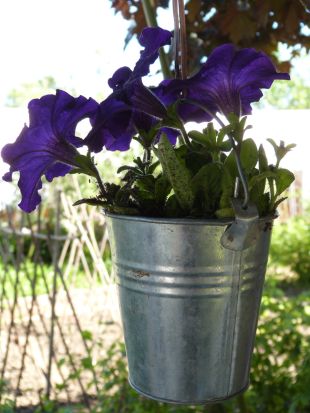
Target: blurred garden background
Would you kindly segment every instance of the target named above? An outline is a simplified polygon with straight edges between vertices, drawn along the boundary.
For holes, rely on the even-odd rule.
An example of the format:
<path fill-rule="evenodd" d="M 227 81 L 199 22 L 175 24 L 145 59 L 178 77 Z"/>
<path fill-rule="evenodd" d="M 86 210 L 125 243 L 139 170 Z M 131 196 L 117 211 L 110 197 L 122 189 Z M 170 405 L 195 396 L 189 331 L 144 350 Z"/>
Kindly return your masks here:
<path fill-rule="evenodd" d="M 42 190 L 43 204 L 35 213 L 26 216 L 18 208 L 19 196 L 13 185 L 0 181 L 0 412 L 67 412 L 128 413 L 164 412 L 285 413 L 310 413 L 310 163 L 308 159 L 310 150 L 309 122 L 310 116 L 310 3 L 306 0 L 187 0 L 186 5 L 190 51 L 189 62 L 193 71 L 204 61 L 213 47 L 226 42 L 264 50 L 271 55 L 279 68 L 290 71 L 292 82 L 277 82 L 265 95 L 265 100 L 255 106 L 250 122 L 254 126 L 248 133 L 260 144 L 268 138 L 297 144 L 283 164 L 295 172 L 296 179 L 275 223 L 251 373 L 251 385 L 246 393 L 222 404 L 199 407 L 170 406 L 145 399 L 130 388 L 127 382 L 126 361 L 111 263 L 109 243 L 103 213 L 98 209 L 84 205 L 73 207 L 74 201 L 91 194 L 95 187 L 88 179 L 71 176 Z M 125 64 L 132 67 L 140 52 L 136 36 L 149 20 L 141 0 L 11 0 L 0 4 L 0 120 L 0 148 L 16 139 L 24 123 L 28 121 L 27 104 L 29 100 L 62 88 L 75 96 L 82 94 L 100 101 L 110 93 L 107 80 L 117 68 Z M 159 25 L 173 31 L 171 3 L 167 0 L 149 0 Z M 106 153 L 101 156 L 99 166 L 105 177 L 112 178 L 127 153 Z M 151 84 L 162 78 L 160 66 L 155 64 L 146 83 Z M 1 177 L 8 166 L 0 162 Z M 167 50 L 168 67 L 172 53 Z"/>

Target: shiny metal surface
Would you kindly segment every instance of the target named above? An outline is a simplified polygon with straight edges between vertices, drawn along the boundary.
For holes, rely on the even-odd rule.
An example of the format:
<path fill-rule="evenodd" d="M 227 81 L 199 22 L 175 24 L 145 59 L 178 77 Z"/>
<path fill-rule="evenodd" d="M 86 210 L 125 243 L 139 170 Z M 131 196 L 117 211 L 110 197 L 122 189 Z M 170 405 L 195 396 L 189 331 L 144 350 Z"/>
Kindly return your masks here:
<path fill-rule="evenodd" d="M 261 220 L 261 230 L 256 244 L 242 252 L 225 249 L 219 243 L 228 222 L 212 221 L 142 218 L 108 215 L 107 218 L 115 272 L 119 286 L 119 298 L 129 366 L 129 381 L 136 390 L 151 398 L 172 403 L 189 404 L 201 404 L 228 398 L 246 389 L 249 382 L 249 371 L 270 240 L 270 227 Z"/>
<path fill-rule="evenodd" d="M 246 209 L 243 208 L 243 202 L 239 199 L 232 199 L 232 206 L 234 210 L 235 214 L 235 218 L 234 222 L 230 225 L 228 227 L 223 234 L 220 241 L 223 247 L 234 251 L 242 251 L 248 248 L 252 245 L 256 244 L 258 238 L 260 234 L 260 227 L 259 216 L 257 208 L 255 204 L 249 201 Z"/>

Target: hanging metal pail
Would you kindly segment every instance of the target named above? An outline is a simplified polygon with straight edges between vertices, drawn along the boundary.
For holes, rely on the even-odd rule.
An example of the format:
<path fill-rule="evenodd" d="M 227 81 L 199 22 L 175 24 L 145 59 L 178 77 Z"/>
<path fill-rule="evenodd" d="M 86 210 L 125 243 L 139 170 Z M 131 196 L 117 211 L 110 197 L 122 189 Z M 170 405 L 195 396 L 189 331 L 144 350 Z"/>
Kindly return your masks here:
<path fill-rule="evenodd" d="M 132 387 L 144 396 L 161 401 L 182 404 L 204 404 L 226 399 L 244 391 L 249 383 L 249 373 L 266 266 L 271 232 L 267 221 L 260 221 L 260 229 L 255 245 L 240 252 L 232 251 L 222 247 L 220 240 L 228 224 L 218 220 L 162 219 L 111 215 L 107 216 L 114 268 L 118 285 L 120 305 L 129 369 L 129 380 Z"/>

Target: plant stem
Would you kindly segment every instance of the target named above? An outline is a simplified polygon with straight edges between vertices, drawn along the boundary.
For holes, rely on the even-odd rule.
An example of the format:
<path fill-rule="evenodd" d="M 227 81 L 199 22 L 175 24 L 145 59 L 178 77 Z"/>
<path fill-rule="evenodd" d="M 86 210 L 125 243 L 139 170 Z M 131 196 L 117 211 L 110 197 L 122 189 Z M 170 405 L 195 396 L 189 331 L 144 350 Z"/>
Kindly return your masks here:
<path fill-rule="evenodd" d="M 144 13 L 147 23 L 148 26 L 153 27 L 158 27 L 155 10 L 150 0 L 142 0 L 142 4 Z M 169 78 L 171 77 L 171 73 L 169 67 L 168 61 L 167 60 L 167 56 L 163 50 L 162 48 L 159 52 L 159 55 L 162 72 L 165 79 Z"/>
<path fill-rule="evenodd" d="M 146 163 L 150 162 L 151 158 L 151 150 L 148 146 L 146 149 L 145 147 L 143 158 L 143 162 Z"/>
<path fill-rule="evenodd" d="M 95 165 L 93 165 L 95 177 L 99 187 L 101 194 L 101 195 L 105 196 L 106 194 L 107 193 L 102 180 L 101 179 L 99 172 Z"/>
<path fill-rule="evenodd" d="M 191 141 L 190 141 L 186 131 L 184 127 L 182 122 L 181 121 L 180 128 L 181 134 L 184 142 L 187 147 L 191 148 L 193 147 Z"/>

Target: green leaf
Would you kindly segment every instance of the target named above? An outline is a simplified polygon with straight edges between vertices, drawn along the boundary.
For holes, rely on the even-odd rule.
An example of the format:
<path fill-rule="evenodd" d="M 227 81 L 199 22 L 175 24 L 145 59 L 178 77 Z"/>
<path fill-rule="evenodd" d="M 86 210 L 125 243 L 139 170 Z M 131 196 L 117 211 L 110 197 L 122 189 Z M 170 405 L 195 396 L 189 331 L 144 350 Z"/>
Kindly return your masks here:
<path fill-rule="evenodd" d="M 266 140 L 273 146 L 275 153 L 277 161 L 277 167 L 283 158 L 292 148 L 296 147 L 296 144 L 290 144 L 286 146 L 285 145 L 284 141 L 281 140 L 279 145 L 277 145 L 275 141 L 272 139 L 270 138 Z"/>
<path fill-rule="evenodd" d="M 136 167 L 125 165 L 124 165 L 119 168 L 118 167 L 117 173 L 120 173 L 124 171 L 128 171 L 128 170 L 132 171 L 136 173 L 139 173 L 140 172 L 138 168 Z"/>
<path fill-rule="evenodd" d="M 196 142 L 201 143 L 199 144 L 205 145 L 207 142 L 206 135 L 198 131 L 190 131 L 188 134 L 189 137 Z"/>
<path fill-rule="evenodd" d="M 181 208 L 177 198 L 175 194 L 172 194 L 168 199 L 165 208 L 165 216 L 170 217 L 176 218 L 177 217 L 183 217 L 184 215 L 184 210 Z"/>
<path fill-rule="evenodd" d="M 185 165 L 190 171 L 192 175 L 196 174 L 203 166 L 212 162 L 212 157 L 210 153 L 208 152 L 202 152 L 190 151 L 186 154 L 185 161 Z"/>
<path fill-rule="evenodd" d="M 84 369 L 91 370 L 93 369 L 93 365 L 92 358 L 90 357 L 86 357 L 81 359 L 81 363 Z"/>
<path fill-rule="evenodd" d="M 226 169 L 226 173 L 230 175 L 233 180 L 233 182 L 235 182 L 235 178 L 238 176 L 238 172 L 235 155 L 234 151 L 231 151 L 229 155 L 227 157 L 224 162 L 224 168 Z"/>
<path fill-rule="evenodd" d="M 223 142 L 224 138 L 233 132 L 233 126 L 231 125 L 227 125 L 225 126 L 219 130 L 218 136 L 217 139 L 217 143 L 220 144 Z"/>
<path fill-rule="evenodd" d="M 82 173 L 95 177 L 96 175 L 94 169 L 94 165 L 92 159 L 88 156 L 87 156 L 79 154 L 77 155 L 76 155 L 74 160 L 78 166 L 76 169 L 82 171 L 76 173 Z"/>
<path fill-rule="evenodd" d="M 257 191 L 253 191 L 250 195 L 250 200 L 256 205 L 259 215 L 259 216 L 263 216 L 267 214 L 270 208 L 269 209 L 270 203 L 270 194 Z"/>
<path fill-rule="evenodd" d="M 165 175 L 160 175 L 162 176 L 159 176 L 155 183 L 155 196 L 156 202 L 160 205 L 164 204 L 166 200 L 166 199 L 171 191 L 171 185 L 168 179 Z"/>
<path fill-rule="evenodd" d="M 218 209 L 215 213 L 216 217 L 220 219 L 229 218 L 235 217 L 234 216 L 235 214 L 233 209 L 231 208 L 220 208 L 222 209 Z"/>
<path fill-rule="evenodd" d="M 276 201 L 274 205 L 274 209 L 276 209 L 279 205 L 280 204 L 287 199 L 287 197 L 284 197 L 280 198 Z"/>
<path fill-rule="evenodd" d="M 131 215 L 136 216 L 134 215 L 139 215 L 139 210 L 133 207 L 125 207 L 113 205 L 109 206 L 108 205 L 105 209 L 112 213 L 123 215 Z"/>
<path fill-rule="evenodd" d="M 167 115 L 162 121 L 162 125 L 160 126 L 166 126 L 174 128 L 180 130 L 183 126 L 182 122 L 180 119 L 178 112 L 178 103 L 174 103 L 167 108 Z"/>
<path fill-rule="evenodd" d="M 262 181 L 263 181 L 268 178 L 272 178 L 275 179 L 276 177 L 276 173 L 269 170 L 254 176 L 250 178 L 248 183 L 249 185 L 249 190 L 251 190 L 257 186 Z"/>
<path fill-rule="evenodd" d="M 269 170 L 268 163 L 268 162 L 265 151 L 263 145 L 260 145 L 259 148 L 258 156 L 259 164 L 259 172 L 261 173 L 266 171 Z"/>
<path fill-rule="evenodd" d="M 162 166 L 164 174 L 167 176 L 173 189 L 179 203 L 181 207 L 184 211 L 189 212 L 192 207 L 194 200 L 194 195 L 191 189 L 190 184 L 191 178 L 190 173 L 186 167 L 181 164 L 177 157 L 173 147 L 165 134 L 162 134 L 159 142 L 158 147 L 155 151 L 155 153 L 159 160 Z"/>
<path fill-rule="evenodd" d="M 60 367 L 64 365 L 66 361 L 66 359 L 64 358 L 62 358 L 57 361 L 57 366 Z"/>
<path fill-rule="evenodd" d="M 158 161 L 155 162 L 150 165 L 149 165 L 148 169 L 148 173 L 151 174 L 153 174 L 158 166 L 159 166 L 160 162 Z"/>
<path fill-rule="evenodd" d="M 276 176 L 275 180 L 276 184 L 276 196 L 278 196 L 286 190 L 291 184 L 295 179 L 295 178 L 294 174 L 290 171 L 286 169 L 281 169 L 281 168 L 276 170 Z"/>
<path fill-rule="evenodd" d="M 218 143 L 218 148 L 222 151 L 227 152 L 231 150 L 232 149 L 231 142 L 229 140 L 225 140 L 227 141 L 224 141 L 220 143 Z"/>
<path fill-rule="evenodd" d="M 93 335 L 91 331 L 87 330 L 83 330 L 81 333 L 83 339 L 87 341 L 89 341 L 93 340 Z"/>
<path fill-rule="evenodd" d="M 192 179 L 191 183 L 195 196 L 195 208 L 205 215 L 215 214 L 213 213 L 218 207 L 220 201 L 221 189 L 222 169 L 222 165 L 218 163 L 211 163 L 202 167 Z"/>
<path fill-rule="evenodd" d="M 221 192 L 221 188 L 222 168 L 220 164 L 210 163 L 211 164 L 204 165 L 197 173 L 192 179 L 191 183 L 193 190 L 196 195 L 198 191 L 203 191 L 206 193 L 218 194 Z"/>
<path fill-rule="evenodd" d="M 137 177 L 136 181 L 136 185 L 141 189 L 145 191 L 149 191 L 153 193 L 154 191 L 155 181 L 155 177 L 152 175 L 145 175 L 143 176 Z"/>
<path fill-rule="evenodd" d="M 71 170 L 70 171 L 69 173 L 73 175 L 74 174 L 85 174 L 85 171 L 79 168 L 75 168 Z M 91 176 L 93 176 L 92 174 Z"/>
<path fill-rule="evenodd" d="M 138 167 L 139 168 L 141 169 L 139 170 L 143 170 L 145 165 L 141 158 L 139 157 L 135 158 L 133 161 Z"/>
<path fill-rule="evenodd" d="M 223 170 L 221 181 L 221 187 L 222 193 L 220 201 L 220 208 L 223 209 L 230 209 L 231 205 L 231 200 L 233 196 L 234 192 L 235 178 L 231 173 L 227 165 L 224 165 Z"/>
<path fill-rule="evenodd" d="M 94 206 L 105 206 L 106 204 L 107 203 L 95 197 L 93 198 L 84 198 L 73 203 L 73 206 L 77 206 L 82 204 L 86 204 Z"/>
<path fill-rule="evenodd" d="M 241 147 L 241 151 L 240 156 L 241 164 L 245 172 L 245 173 L 249 174 L 255 167 L 257 163 L 258 159 L 258 152 L 257 147 L 253 139 L 247 139 L 242 142 Z"/>
<path fill-rule="evenodd" d="M 217 131 L 215 130 L 212 122 L 210 122 L 207 127 L 203 131 L 206 137 L 207 141 L 210 145 L 211 147 L 215 147 L 216 145 Z"/>

